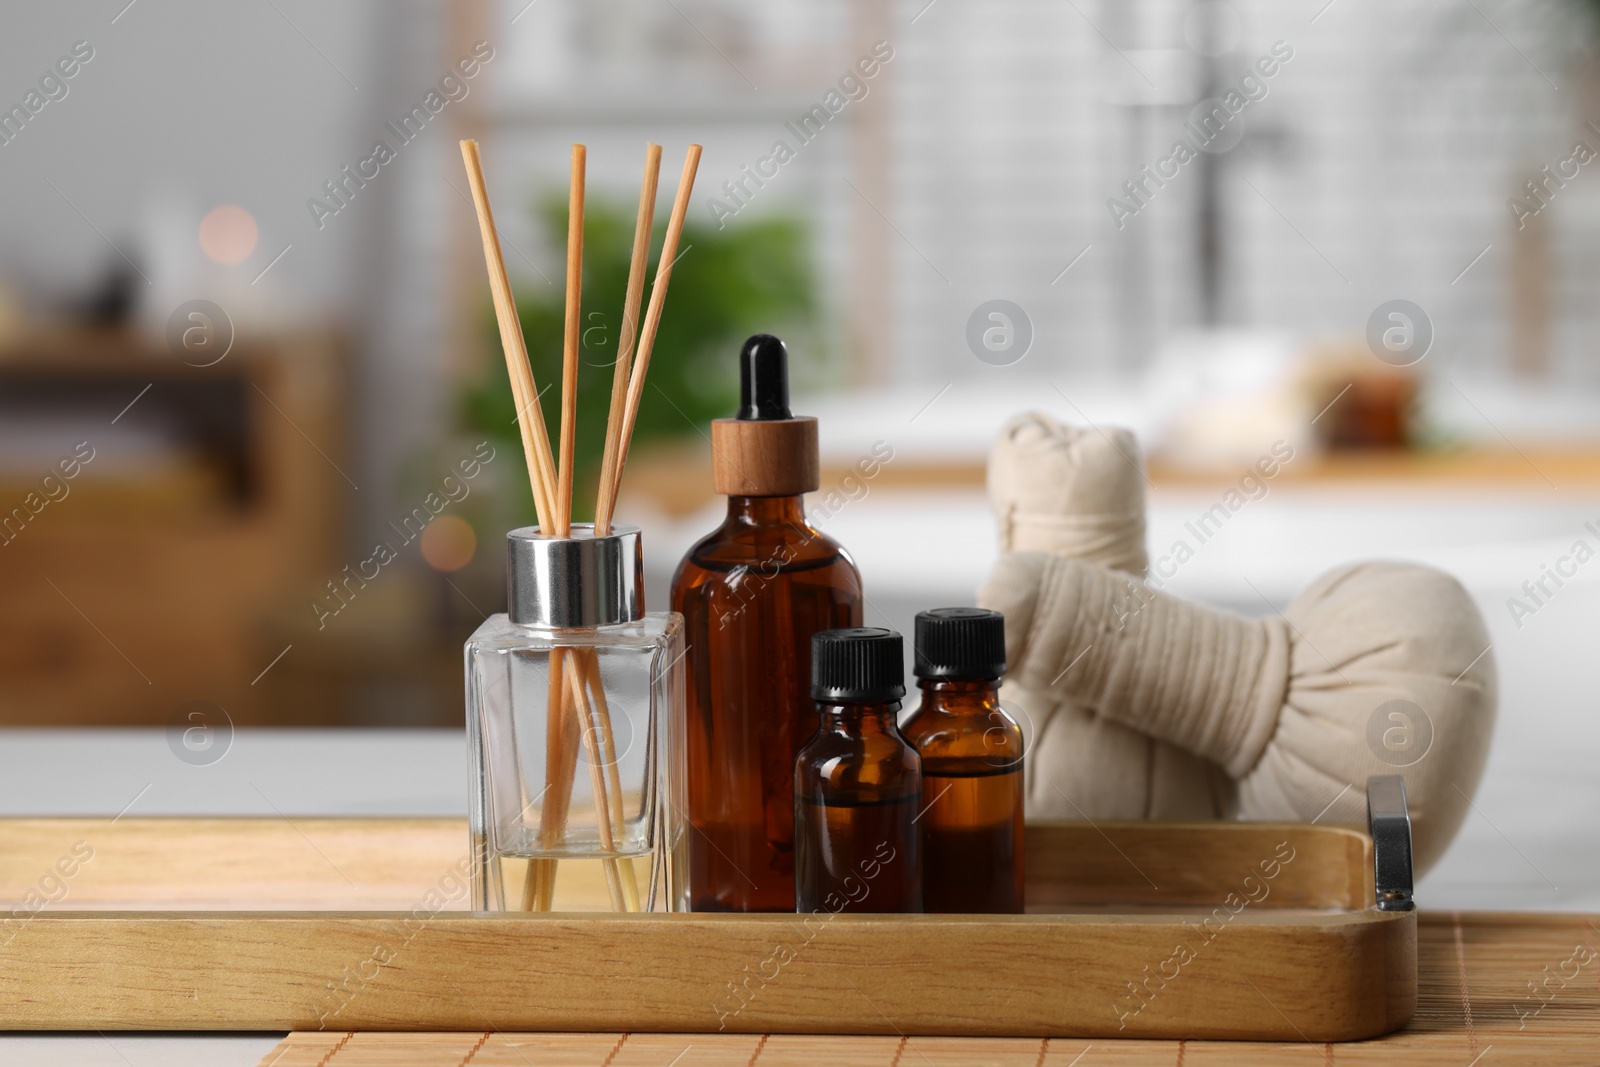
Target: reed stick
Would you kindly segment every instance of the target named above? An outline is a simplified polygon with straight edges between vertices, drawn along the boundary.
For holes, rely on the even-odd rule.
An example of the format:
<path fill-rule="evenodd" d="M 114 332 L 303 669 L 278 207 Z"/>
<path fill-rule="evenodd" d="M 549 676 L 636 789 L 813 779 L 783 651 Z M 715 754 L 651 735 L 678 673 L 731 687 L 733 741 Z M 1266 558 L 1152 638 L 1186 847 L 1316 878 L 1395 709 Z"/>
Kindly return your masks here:
<path fill-rule="evenodd" d="M 538 394 L 508 278 L 484 178 L 478 146 L 474 140 L 462 140 L 460 146 L 478 220 L 492 297 L 534 501 L 541 528 L 549 530 L 554 512 L 554 487 L 548 439 Z M 553 881 L 554 872 L 551 860 L 532 859 L 525 884 L 522 903 L 523 910 L 530 910 L 549 892 L 540 889 Z M 547 839 L 554 836 L 547 804 L 541 804 L 540 836 Z M 558 749 L 560 739 L 547 736 L 547 773 L 549 766 L 549 753 Z M 520 791 L 524 821 L 531 805 L 524 789 Z"/>
<path fill-rule="evenodd" d="M 580 338 L 581 334 L 581 305 L 586 154 L 586 147 L 577 143 L 571 148 L 565 314 L 563 334 L 563 356 L 559 453 L 555 532 L 558 537 L 569 537 L 573 483 Z"/>
<path fill-rule="evenodd" d="M 635 230 L 616 359 L 613 369 L 613 381 L 596 510 L 595 527 L 598 535 L 609 534 L 616 501 L 617 468 L 634 345 L 638 332 L 638 318 L 647 273 L 655 204 L 659 181 L 661 145 L 648 144 Z"/>
<path fill-rule="evenodd" d="M 596 529 L 609 531 L 656 334 L 670 280 L 702 150 L 699 144 L 691 144 L 687 152 L 652 289 L 649 307 L 638 340 L 637 354 L 629 367 L 626 356 L 634 341 L 630 331 L 642 296 L 659 174 L 660 147 L 650 144 L 636 227 L 617 363 L 614 368 L 612 400 L 596 510 Z M 598 701 L 603 701 L 597 656 L 592 665 L 591 685 Z M 613 746 L 608 748 L 608 763 L 613 779 L 618 777 Z M 625 881 L 631 886 L 634 881 L 632 863 L 623 864 Z M 625 396 L 622 388 L 624 380 L 628 384 Z M 617 812 L 618 833 L 622 820 Z M 620 781 L 615 785 L 620 799 Z"/>
<path fill-rule="evenodd" d="M 678 254 L 678 247 L 702 150 L 700 144 L 691 144 L 686 155 L 653 284 L 648 308 L 639 337 L 638 350 L 631 369 L 628 392 L 616 461 L 605 491 L 614 502 L 619 491 L 641 400 L 654 343 L 672 273 Z"/>
<path fill-rule="evenodd" d="M 611 533 L 616 495 L 606 489 L 612 484 L 619 449 L 633 348 L 638 332 L 640 309 L 646 280 L 662 149 L 660 145 L 649 143 L 647 149 L 615 364 L 596 509 L 595 530 L 597 537 Z M 579 658 L 591 697 L 603 722 L 612 723 L 601 677 L 598 655 L 591 651 Z M 613 730 L 606 730 L 601 737 L 609 790 L 620 801 L 622 794 Z M 623 892 L 630 910 L 639 910 L 639 894 L 636 872 L 630 859 L 619 860 Z M 612 809 L 612 834 L 619 836 L 625 831 L 621 802 Z"/>
<path fill-rule="evenodd" d="M 566 824 L 569 794 L 555 786 L 567 776 L 563 774 L 566 758 L 568 728 L 566 715 L 560 711 L 564 706 L 562 671 L 553 653 L 547 664 L 545 786 L 540 805 L 539 838 L 541 850 L 554 848 L 558 834 Z M 556 860 L 540 858 L 531 860 L 523 891 L 523 910 L 551 910 L 557 870 Z"/>
<path fill-rule="evenodd" d="M 569 537 L 574 470 L 582 289 L 583 229 L 585 211 L 586 147 L 576 143 L 571 150 L 561 410 L 555 536 Z M 583 682 L 589 660 L 598 660 L 593 649 L 570 649 L 553 656 L 559 669 L 552 668 L 552 685 L 563 684 L 571 712 L 581 718 L 580 735 L 589 756 L 592 788 L 602 849 L 615 851 L 622 802 L 620 776 L 613 761 L 608 775 L 605 760 L 604 738 L 612 736 L 609 709 L 603 704 L 591 708 Z M 602 861 L 615 909 L 628 910 L 620 862 L 613 856 Z M 570 795 L 573 773 L 562 767 L 562 777 L 555 782 L 556 792 Z M 569 717 L 567 707 L 558 713 L 563 720 Z"/>
<path fill-rule="evenodd" d="M 616 852 L 617 844 L 611 812 L 609 786 L 604 765 L 605 752 L 601 738 L 610 731 L 609 721 L 601 721 L 598 709 L 590 706 L 586 698 L 582 673 L 575 662 L 580 650 L 568 649 L 563 657 L 563 675 L 568 686 L 571 707 L 585 711 L 584 720 L 580 732 L 588 766 L 592 794 L 595 800 L 597 829 L 601 848 L 607 852 Z M 620 861 L 614 856 L 603 859 L 602 864 L 613 909 L 620 912 L 637 909 L 637 901 L 631 910 L 624 890 Z"/>
<path fill-rule="evenodd" d="M 598 654 L 594 649 L 584 649 L 578 653 L 578 666 L 585 678 L 598 722 L 604 725 L 599 737 L 608 786 L 613 802 L 611 810 L 612 833 L 616 838 L 624 835 L 625 823 L 622 807 L 622 790 L 611 715 L 601 678 Z M 636 876 L 631 859 L 622 856 L 617 860 L 621 875 L 623 894 L 632 912 L 640 909 Z"/>
<path fill-rule="evenodd" d="M 549 439 L 525 342 L 510 285 L 486 188 L 477 141 L 468 139 L 460 144 L 481 234 L 493 303 L 517 413 L 517 419 L 536 509 L 541 527 L 548 528 L 554 514 L 555 494 L 554 467 L 549 444 Z"/>
<path fill-rule="evenodd" d="M 570 534 L 570 486 L 564 503 L 549 437 L 498 239 L 476 142 L 464 139 L 460 145 L 479 223 L 493 299 L 535 503 L 541 529 L 556 537 Z M 571 770 L 561 773 L 563 764 L 576 764 L 576 743 L 567 737 L 572 712 L 567 703 L 569 688 L 564 656 L 551 656 L 546 745 L 547 788 L 540 809 L 539 837 L 542 846 L 550 848 L 565 822 L 570 803 Z M 550 909 L 557 866 L 553 860 L 536 859 L 530 861 L 522 895 L 523 909 Z M 575 214 L 578 236 L 577 271 L 569 271 L 568 300 L 573 303 L 573 288 L 581 289 L 582 188 L 578 189 Z M 563 366 L 563 437 L 575 432 L 569 397 L 575 402 L 575 379 L 570 381 Z M 582 146 L 574 146 L 574 167 L 580 187 L 582 179 Z M 601 795 L 597 807 L 609 816 L 608 797 Z M 524 810 L 531 806 L 523 792 Z M 574 260 L 569 246 L 569 269 Z"/>
<path fill-rule="evenodd" d="M 567 826 L 571 802 L 571 784 L 575 773 L 581 725 L 568 711 L 560 689 L 565 677 L 553 664 L 550 671 L 551 691 L 547 697 L 547 707 L 551 709 L 547 717 L 546 788 L 541 814 L 540 848 L 548 850 L 555 846 L 557 834 Z M 557 869 L 556 860 L 539 860 L 539 874 L 531 874 L 524 888 L 524 900 L 533 902 L 531 906 L 525 903 L 524 910 L 548 911 L 552 909 Z"/>

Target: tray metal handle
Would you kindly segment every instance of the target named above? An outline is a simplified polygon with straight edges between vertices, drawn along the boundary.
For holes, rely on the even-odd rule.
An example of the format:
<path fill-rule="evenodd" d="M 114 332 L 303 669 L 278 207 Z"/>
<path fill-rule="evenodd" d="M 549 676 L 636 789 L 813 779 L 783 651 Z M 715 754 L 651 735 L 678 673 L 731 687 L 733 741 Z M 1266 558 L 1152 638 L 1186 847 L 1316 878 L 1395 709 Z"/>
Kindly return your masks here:
<path fill-rule="evenodd" d="M 1375 888 L 1378 911 L 1413 911 L 1413 868 L 1411 826 L 1403 777 L 1397 775 L 1370 776 L 1367 785 L 1367 806 L 1369 830 L 1373 845 Z"/>

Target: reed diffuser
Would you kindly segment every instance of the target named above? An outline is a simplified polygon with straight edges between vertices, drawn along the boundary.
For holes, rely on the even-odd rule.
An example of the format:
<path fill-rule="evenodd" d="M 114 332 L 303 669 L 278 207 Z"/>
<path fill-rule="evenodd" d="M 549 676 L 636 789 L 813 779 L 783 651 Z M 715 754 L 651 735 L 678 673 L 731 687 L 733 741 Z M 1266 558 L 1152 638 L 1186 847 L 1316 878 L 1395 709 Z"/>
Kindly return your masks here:
<path fill-rule="evenodd" d="M 552 448 L 499 245 L 475 141 L 460 144 L 478 217 L 488 273 L 539 525 L 508 533 L 508 613 L 487 618 L 466 645 L 467 713 L 473 782 L 471 810 L 475 908 L 538 911 L 585 907 L 602 898 L 612 911 L 678 910 L 684 903 L 679 855 L 683 835 L 681 790 L 682 620 L 677 614 L 644 612 L 640 531 L 613 523 L 617 497 L 701 151 L 692 144 L 686 156 L 647 308 L 640 322 L 661 157 L 660 145 L 648 146 L 612 387 L 594 524 L 571 522 L 578 382 L 586 149 L 572 146 L 560 416 L 556 448 Z"/>

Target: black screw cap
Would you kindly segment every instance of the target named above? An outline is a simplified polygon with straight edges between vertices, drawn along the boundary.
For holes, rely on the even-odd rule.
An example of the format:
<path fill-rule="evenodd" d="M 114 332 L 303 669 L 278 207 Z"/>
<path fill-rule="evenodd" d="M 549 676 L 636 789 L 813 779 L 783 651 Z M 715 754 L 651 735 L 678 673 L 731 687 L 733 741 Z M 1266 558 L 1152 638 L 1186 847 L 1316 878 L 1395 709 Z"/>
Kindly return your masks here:
<path fill-rule="evenodd" d="M 816 633 L 812 640 L 812 698 L 822 703 L 883 703 L 899 701 L 905 695 L 902 636 L 895 631 L 881 628 L 841 628 Z"/>
<path fill-rule="evenodd" d="M 940 679 L 973 681 L 999 679 L 1006 671 L 1004 618 L 1001 613 L 980 608 L 952 607 L 921 612 L 916 616 L 914 635 L 915 656 L 914 671 L 919 679 Z"/>

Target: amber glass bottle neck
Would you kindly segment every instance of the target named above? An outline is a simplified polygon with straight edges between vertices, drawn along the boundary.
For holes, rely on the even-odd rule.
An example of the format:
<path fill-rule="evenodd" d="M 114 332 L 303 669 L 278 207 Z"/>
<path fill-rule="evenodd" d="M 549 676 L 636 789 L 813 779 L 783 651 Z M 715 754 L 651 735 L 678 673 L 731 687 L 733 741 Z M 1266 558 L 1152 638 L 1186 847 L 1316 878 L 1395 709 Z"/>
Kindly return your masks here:
<path fill-rule="evenodd" d="M 823 731 L 856 735 L 896 733 L 897 714 L 901 709 L 901 702 L 895 701 L 887 703 L 859 704 L 819 704 Z"/>
<path fill-rule="evenodd" d="M 802 495 L 787 496 L 729 496 L 728 501 L 727 520 L 728 524 L 749 525 L 804 525 L 805 519 Z"/>
<path fill-rule="evenodd" d="M 985 713 L 998 702 L 999 680 L 986 680 L 924 679 L 919 681 L 923 696 L 922 707 L 954 714 L 971 713 Z"/>

